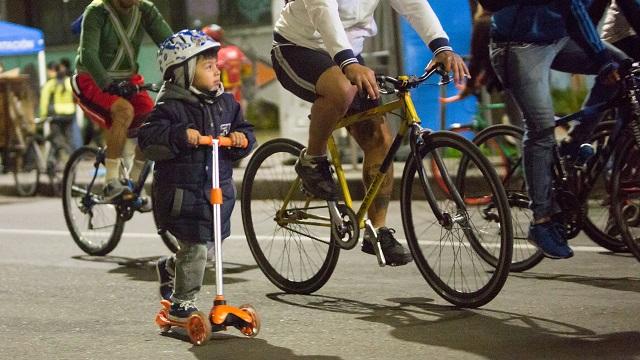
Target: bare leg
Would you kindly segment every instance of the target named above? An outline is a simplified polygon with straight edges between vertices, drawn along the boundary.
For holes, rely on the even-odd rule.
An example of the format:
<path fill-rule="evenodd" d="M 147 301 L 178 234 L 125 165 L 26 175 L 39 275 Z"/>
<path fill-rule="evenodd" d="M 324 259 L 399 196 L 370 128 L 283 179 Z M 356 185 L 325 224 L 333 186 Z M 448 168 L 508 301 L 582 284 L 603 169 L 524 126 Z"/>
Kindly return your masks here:
<path fill-rule="evenodd" d="M 383 118 L 357 123 L 349 127 L 350 132 L 364 152 L 363 177 L 364 184 L 368 188 L 372 183 L 391 145 L 391 134 Z M 387 212 L 393 188 L 393 166 L 389 167 L 384 180 L 376 197 L 368 210 L 368 216 L 375 228 L 385 226 Z"/>
<path fill-rule="evenodd" d="M 311 110 L 309 133 L 309 141 L 307 151 L 307 155 L 314 156 L 326 154 L 327 142 L 332 132 L 335 125 L 338 121 L 347 111 L 358 89 L 353 85 L 349 81 L 337 66 L 335 66 L 325 71 L 320 77 L 316 84 L 316 92 L 318 97 L 313 104 Z"/>
<path fill-rule="evenodd" d="M 122 154 L 127 137 L 127 131 L 133 119 L 134 113 L 133 106 L 128 101 L 123 98 L 119 98 L 112 106 L 111 109 L 112 127 L 106 133 L 106 146 L 107 144 L 106 155 L 106 159 L 116 159 L 122 157 Z"/>

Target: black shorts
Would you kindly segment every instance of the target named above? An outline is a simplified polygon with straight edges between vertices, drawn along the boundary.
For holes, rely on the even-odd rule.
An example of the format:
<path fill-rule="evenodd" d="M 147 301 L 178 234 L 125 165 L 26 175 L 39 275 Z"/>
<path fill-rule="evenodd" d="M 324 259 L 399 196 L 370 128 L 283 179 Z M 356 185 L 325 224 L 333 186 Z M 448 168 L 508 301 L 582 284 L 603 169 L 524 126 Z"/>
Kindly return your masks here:
<path fill-rule="evenodd" d="M 317 97 L 315 90 L 315 85 L 322 74 L 328 69 L 337 65 L 328 53 L 299 46 L 290 42 L 279 34 L 274 33 L 274 45 L 271 51 L 272 64 L 278 80 L 282 85 L 286 89 L 298 97 L 309 102 L 314 102 Z M 359 94 L 355 97 L 348 113 L 354 113 L 366 110 L 374 107 L 379 104 L 379 100 L 370 100 Z M 359 55 L 356 57 L 360 64 L 364 65 L 363 58 Z"/>

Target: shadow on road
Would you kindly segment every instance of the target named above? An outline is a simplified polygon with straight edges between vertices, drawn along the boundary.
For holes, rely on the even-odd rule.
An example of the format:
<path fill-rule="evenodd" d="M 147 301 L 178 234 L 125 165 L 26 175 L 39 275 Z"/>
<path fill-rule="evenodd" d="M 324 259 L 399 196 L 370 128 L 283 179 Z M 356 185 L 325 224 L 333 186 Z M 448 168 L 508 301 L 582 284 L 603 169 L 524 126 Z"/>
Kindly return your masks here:
<path fill-rule="evenodd" d="M 543 273 L 525 272 L 527 273 L 511 273 L 509 276 L 526 279 L 531 278 L 541 280 L 559 281 L 585 285 L 607 289 L 620 291 L 635 292 L 640 292 L 640 278 L 636 277 L 620 277 L 616 278 L 608 277 L 593 277 L 580 275 Z"/>
<path fill-rule="evenodd" d="M 286 304 L 311 309 L 356 315 L 359 320 L 385 324 L 392 327 L 391 335 L 401 340 L 432 346 L 436 346 L 478 355 L 491 359 L 533 359 L 552 358 L 575 359 L 633 359 L 640 354 L 640 332 L 633 331 L 598 334 L 592 330 L 563 322 L 528 315 L 485 309 L 469 310 L 433 304 L 433 300 L 424 298 L 392 298 L 386 300 L 396 305 L 383 305 L 342 298 L 317 295 L 298 295 L 279 293 L 267 294 L 270 299 Z"/>
<path fill-rule="evenodd" d="M 341 360 L 341 357 L 318 355 L 295 355 L 291 349 L 271 345 L 265 340 L 258 337 L 254 338 L 246 338 L 241 335 L 235 336 L 230 333 L 214 333 L 208 343 L 202 346 L 193 346 L 190 350 L 197 359 L 216 359 L 235 360 L 258 359 L 289 360 Z M 172 328 L 170 332 L 164 333 L 161 335 L 189 342 L 189 338 L 184 330 Z M 235 329 L 229 328 L 232 333 Z"/>
<path fill-rule="evenodd" d="M 132 258 L 117 256 L 100 256 L 81 255 L 71 257 L 77 260 L 104 263 L 109 263 L 119 265 L 118 267 L 108 271 L 109 273 L 122 274 L 133 280 L 140 281 L 158 281 L 155 267 L 155 263 L 161 256 L 156 256 L 137 258 Z M 224 284 L 230 284 L 246 282 L 248 280 L 228 275 L 239 274 L 257 268 L 257 265 L 248 265 L 228 262 L 224 262 Z M 215 285 L 215 273 L 213 264 L 209 263 L 206 270 L 203 285 Z"/>

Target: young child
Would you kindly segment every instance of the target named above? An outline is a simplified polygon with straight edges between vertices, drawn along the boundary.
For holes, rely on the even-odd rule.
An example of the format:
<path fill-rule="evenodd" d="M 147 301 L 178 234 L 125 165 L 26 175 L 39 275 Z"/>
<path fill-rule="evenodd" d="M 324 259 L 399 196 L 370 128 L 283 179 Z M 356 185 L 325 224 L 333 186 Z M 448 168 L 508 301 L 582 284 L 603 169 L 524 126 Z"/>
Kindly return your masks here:
<path fill-rule="evenodd" d="M 225 93 L 220 81 L 220 72 L 216 65 L 216 57 L 221 45 L 200 31 L 183 30 L 166 39 L 162 44 L 158 53 L 158 59 L 164 82 L 154 108 L 141 128 L 138 137 L 139 146 L 148 158 L 155 161 L 154 176 L 153 207 L 159 226 L 173 234 L 179 240 L 180 248 L 175 257 L 161 258 L 157 264 L 161 296 L 173 303 L 168 317 L 175 321 L 186 321 L 192 312 L 197 311 L 194 300 L 202 285 L 207 257 L 207 244 L 213 242 L 212 207 L 209 201 L 209 191 L 211 187 L 211 148 L 197 146 L 199 135 L 229 136 L 235 145 L 240 145 L 247 138 L 250 145 L 246 148 L 222 148 L 219 155 L 220 183 L 223 194 L 223 201 L 221 213 L 223 239 L 230 235 L 230 218 L 236 197 L 232 177 L 233 162 L 249 154 L 255 142 L 252 125 L 244 120 L 239 105 L 230 94 Z"/>

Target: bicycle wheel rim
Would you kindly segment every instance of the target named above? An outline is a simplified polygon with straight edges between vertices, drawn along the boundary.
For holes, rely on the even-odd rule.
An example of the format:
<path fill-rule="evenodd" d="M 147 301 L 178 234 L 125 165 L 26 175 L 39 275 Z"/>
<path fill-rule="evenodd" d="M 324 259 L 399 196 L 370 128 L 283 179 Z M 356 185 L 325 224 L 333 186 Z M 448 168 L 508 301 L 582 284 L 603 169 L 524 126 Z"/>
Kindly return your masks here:
<path fill-rule="evenodd" d="M 301 293 L 311 293 L 323 286 L 332 274 L 338 259 L 339 248 L 331 238 L 331 227 L 321 227 L 301 224 L 295 221 L 283 222 L 285 218 L 292 219 L 295 212 L 303 216 L 311 214 L 328 218 L 328 210 L 324 201 L 313 201 L 305 207 L 305 198 L 299 187 L 293 189 L 291 200 L 284 212 L 280 212 L 285 197 L 297 177 L 293 165 L 303 146 L 291 140 L 283 139 L 276 139 L 266 143 L 256 150 L 247 167 L 243 181 L 241 205 L 244 229 L 254 258 L 263 272 L 272 283 L 286 292 Z M 322 242 L 301 234 L 307 234 L 319 238 Z M 265 200 L 264 195 L 270 198 Z"/>
<path fill-rule="evenodd" d="M 34 196 L 36 193 L 39 185 L 40 171 L 38 164 L 37 151 L 36 147 L 38 146 L 36 141 L 31 141 L 24 150 L 14 153 L 13 162 L 13 170 L 14 180 L 16 187 L 16 191 L 19 196 Z"/>
<path fill-rule="evenodd" d="M 409 246 L 419 269 L 431 287 L 446 300 L 458 306 L 469 307 L 481 306 L 492 300 L 499 292 L 506 280 L 511 260 L 512 244 L 512 232 L 509 209 L 504 191 L 495 173 L 475 146 L 468 141 L 451 132 L 440 132 L 430 134 L 421 160 L 425 169 L 429 169 L 430 155 L 436 149 L 440 151 L 446 147 L 450 153 L 455 150 L 469 155 L 470 160 L 479 163 L 483 178 L 487 179 L 496 203 L 497 223 L 477 226 L 470 204 L 465 204 L 464 208 L 459 208 L 447 193 L 440 194 L 437 202 L 438 207 L 449 214 L 451 218 L 461 218 L 460 222 L 452 222 L 451 229 L 439 224 L 426 200 L 417 197 L 423 195 L 421 181 L 416 173 L 417 165 L 413 156 L 407 162 L 403 176 L 401 194 L 401 204 L 403 223 Z M 493 264 L 486 261 L 477 251 L 490 245 L 495 248 L 497 262 Z M 447 171 L 455 178 L 457 160 L 444 160 Z M 429 240 L 426 234 L 440 232 L 439 239 Z M 433 174 L 427 173 L 431 188 L 435 188 Z M 492 240 L 480 232 L 492 233 L 496 238 Z M 478 242 L 488 243 L 479 247 Z"/>
<path fill-rule="evenodd" d="M 114 205 L 95 203 L 102 200 L 102 189 L 104 185 L 104 175 L 106 171 L 102 162 L 96 171 L 95 165 L 99 150 L 92 148 L 84 147 L 74 152 L 66 166 L 63 179 L 63 203 L 65 219 L 69 230 L 76 244 L 87 254 L 100 256 L 105 255 L 112 251 L 119 241 L 124 228 L 124 221 L 120 218 Z M 88 191 L 94 201 L 83 203 L 84 196 Z M 88 187 L 92 178 L 96 177 L 90 190 Z"/>
<path fill-rule="evenodd" d="M 613 216 L 626 244 L 635 257 L 640 261 L 640 147 L 632 137 L 627 137 L 617 154 L 622 154 L 622 156 L 616 156 L 612 173 L 612 201 L 611 203 Z"/>

